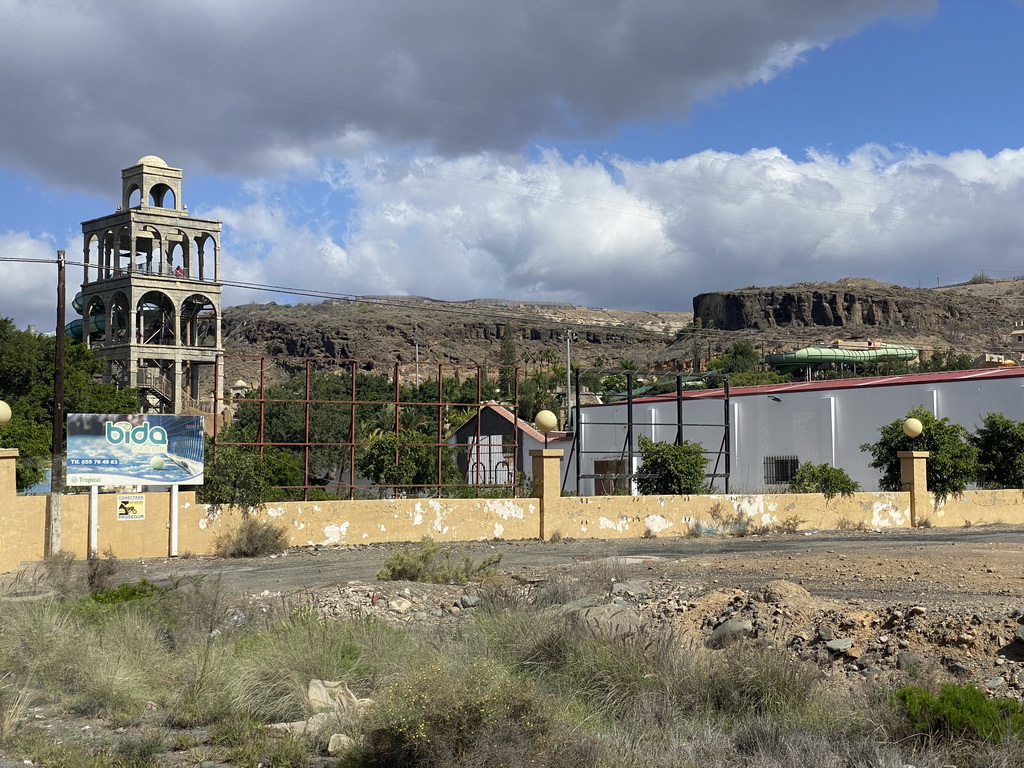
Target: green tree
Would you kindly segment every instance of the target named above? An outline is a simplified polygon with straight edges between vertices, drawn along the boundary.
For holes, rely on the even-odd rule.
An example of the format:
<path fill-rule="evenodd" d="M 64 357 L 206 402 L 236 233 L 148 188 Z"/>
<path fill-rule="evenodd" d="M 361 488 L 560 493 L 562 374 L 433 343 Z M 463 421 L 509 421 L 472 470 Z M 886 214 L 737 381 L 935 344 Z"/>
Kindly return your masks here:
<path fill-rule="evenodd" d="M 430 442 L 433 438 L 417 432 L 381 432 L 371 438 L 358 455 L 356 466 L 361 474 L 375 484 L 385 486 L 420 486 L 425 489 L 438 484 L 438 447 Z M 443 445 L 441 452 L 441 483 L 445 485 L 461 483 L 462 477 L 454 457 L 454 449 Z"/>
<path fill-rule="evenodd" d="M 859 484 L 851 478 L 842 468 L 834 467 L 826 463 L 818 464 L 810 462 L 804 462 L 799 465 L 789 485 L 789 492 L 794 493 L 812 493 L 823 494 L 828 501 L 838 495 L 851 496 L 859 490 Z"/>
<path fill-rule="evenodd" d="M 532 420 L 539 411 L 544 409 L 553 410 L 558 408 L 558 399 L 553 394 L 549 378 L 543 373 L 538 371 L 525 378 L 519 387 L 518 411 L 520 416 L 528 421 Z"/>
<path fill-rule="evenodd" d="M 681 445 L 656 442 L 641 434 L 638 443 L 642 459 L 641 474 L 637 480 L 637 490 L 644 495 L 686 495 L 704 493 L 708 488 L 704 472 L 708 461 L 700 444 L 685 440 Z"/>
<path fill-rule="evenodd" d="M 977 481 L 980 486 L 991 488 L 1024 488 L 1024 424 L 1008 418 L 1000 413 L 989 413 L 982 419 L 982 424 L 970 438 L 970 442 L 978 451 L 978 470 Z"/>
<path fill-rule="evenodd" d="M 0 397 L 11 406 L 12 420 L 6 427 L 0 427 L 0 447 L 19 449 L 20 456 L 17 468 L 16 484 L 20 488 L 29 487 L 42 479 L 50 462 L 52 439 L 55 339 L 17 330 L 10 319 L 0 318 Z M 83 344 L 66 338 L 64 360 L 65 393 L 64 413 L 137 413 L 140 406 L 139 395 L 136 389 L 118 389 L 115 385 L 98 383 L 95 377 L 104 370 L 104 364 Z"/>
<path fill-rule="evenodd" d="M 205 451 L 204 482 L 197 490 L 197 501 L 203 504 L 236 506 L 244 510 L 261 508 L 267 502 L 304 499 L 305 480 L 302 456 L 294 450 L 265 446 L 261 453 L 257 446 L 214 445 L 212 439 L 207 436 Z"/>
<path fill-rule="evenodd" d="M 758 357 L 751 344 L 747 342 L 735 342 L 722 356 L 714 358 L 708 362 L 708 369 L 730 374 L 752 372 L 756 370 Z"/>
<path fill-rule="evenodd" d="M 906 417 L 919 419 L 923 426 L 923 434 L 913 439 L 903 433 L 904 419 L 898 419 L 879 428 L 880 439 L 874 443 L 864 444 L 859 448 L 873 456 L 869 466 L 882 472 L 879 487 L 883 491 L 898 491 L 902 488 L 898 451 L 928 451 L 927 472 L 928 488 L 940 502 L 951 495 L 960 495 L 978 475 L 978 449 L 970 443 L 967 430 L 945 418 L 937 419 L 921 406 L 911 410 Z"/>
<path fill-rule="evenodd" d="M 729 374 L 729 381 L 730 387 L 748 386 L 783 383 L 791 382 L 791 376 L 787 374 L 783 374 L 773 371 L 760 371 L 752 370 L 750 371 Z M 713 381 L 711 386 L 721 387 L 722 383 L 719 381 Z"/>
<path fill-rule="evenodd" d="M 935 350 L 931 356 L 920 360 L 918 367 L 919 372 L 933 372 L 944 371 L 967 370 L 973 368 L 973 361 L 970 355 L 956 352 L 952 347 L 945 350 Z"/>

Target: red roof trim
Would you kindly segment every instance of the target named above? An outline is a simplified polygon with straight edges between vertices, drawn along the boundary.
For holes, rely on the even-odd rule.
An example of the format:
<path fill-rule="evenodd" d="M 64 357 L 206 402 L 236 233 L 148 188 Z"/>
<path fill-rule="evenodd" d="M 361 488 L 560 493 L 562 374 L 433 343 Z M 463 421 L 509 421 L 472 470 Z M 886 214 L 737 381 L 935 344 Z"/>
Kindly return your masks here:
<path fill-rule="evenodd" d="M 823 391 L 936 383 L 1013 378 L 1024 378 L 1024 366 L 1012 367 L 884 376 L 864 378 L 762 385 L 730 388 L 730 397 L 737 397 L 815 391 Z M 723 389 L 707 389 L 685 392 L 681 395 L 683 399 L 723 398 Z M 674 401 L 677 396 L 673 393 L 633 399 L 633 404 Z M 627 401 L 621 400 L 606 405 L 621 405 Z"/>
<path fill-rule="evenodd" d="M 491 410 L 511 423 L 523 432 L 541 443 L 545 443 L 545 435 L 537 430 L 536 428 L 524 420 L 518 417 L 514 417 L 512 413 L 503 406 L 493 401 L 490 401 L 482 406 L 480 410 L 487 408 Z M 547 443 L 564 441 L 571 438 L 572 433 L 564 432 L 550 432 L 547 437 Z"/>

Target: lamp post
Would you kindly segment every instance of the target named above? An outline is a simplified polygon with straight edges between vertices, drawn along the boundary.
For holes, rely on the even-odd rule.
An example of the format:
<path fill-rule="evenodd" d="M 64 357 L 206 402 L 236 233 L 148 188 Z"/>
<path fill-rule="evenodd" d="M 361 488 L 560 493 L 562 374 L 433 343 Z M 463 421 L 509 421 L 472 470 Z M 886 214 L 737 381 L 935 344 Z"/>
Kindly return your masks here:
<path fill-rule="evenodd" d="M 549 410 L 540 410 L 535 417 L 535 428 L 544 435 L 544 447 L 547 448 L 548 434 L 557 428 L 557 416 Z"/>
<path fill-rule="evenodd" d="M 929 456 L 929 451 L 897 451 L 900 463 L 901 485 L 903 491 L 910 493 L 910 526 L 916 527 L 920 519 L 919 513 L 926 509 L 929 502 L 927 488 L 927 460 Z M 913 440 L 919 437 L 923 431 L 923 424 L 919 419 L 911 417 L 906 419 L 901 426 L 905 435 Z"/>

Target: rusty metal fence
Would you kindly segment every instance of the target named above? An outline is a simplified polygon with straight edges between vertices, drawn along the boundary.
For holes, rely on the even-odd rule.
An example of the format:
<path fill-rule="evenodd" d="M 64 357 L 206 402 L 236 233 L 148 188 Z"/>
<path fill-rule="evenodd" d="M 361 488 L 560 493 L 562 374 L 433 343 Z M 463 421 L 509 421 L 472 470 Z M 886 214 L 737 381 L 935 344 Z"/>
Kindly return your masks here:
<path fill-rule="evenodd" d="M 383 365 L 368 361 L 314 357 L 224 354 L 217 362 L 216 379 L 227 381 L 227 393 L 215 405 L 224 418 L 215 420 L 212 462 L 225 450 L 256 455 L 283 499 L 508 496 L 520 495 L 524 461 L 517 408 L 520 370 L 495 366 L 397 362 Z"/>

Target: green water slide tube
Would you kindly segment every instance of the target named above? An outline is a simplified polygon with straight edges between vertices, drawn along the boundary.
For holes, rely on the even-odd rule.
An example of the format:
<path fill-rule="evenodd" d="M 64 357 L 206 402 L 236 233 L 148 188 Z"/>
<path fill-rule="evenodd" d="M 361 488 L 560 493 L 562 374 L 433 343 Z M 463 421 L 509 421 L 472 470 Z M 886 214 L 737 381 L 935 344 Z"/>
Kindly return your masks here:
<path fill-rule="evenodd" d="M 77 341 L 81 341 L 83 337 L 83 319 L 75 319 L 65 325 L 65 335 Z M 93 335 L 105 332 L 105 316 L 102 310 L 98 310 L 92 315 L 90 327 Z M 78 292 L 72 301 L 72 307 L 81 315 L 83 308 L 82 293 Z M 117 312 L 117 321 L 116 326 L 118 330 L 123 330 L 126 326 L 126 321 L 123 312 Z"/>
<path fill-rule="evenodd" d="M 849 365 L 861 365 L 893 360 L 910 361 L 918 358 L 918 350 L 910 346 L 881 344 L 869 349 L 851 349 L 826 346 L 813 346 L 789 352 L 766 355 L 760 362 L 769 365 L 783 374 L 808 367 L 834 363 L 843 363 Z"/>

